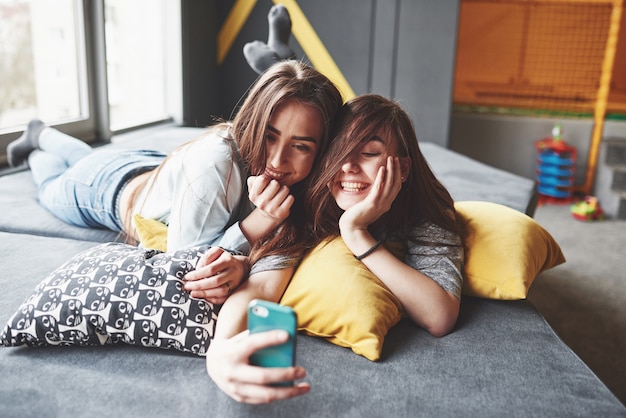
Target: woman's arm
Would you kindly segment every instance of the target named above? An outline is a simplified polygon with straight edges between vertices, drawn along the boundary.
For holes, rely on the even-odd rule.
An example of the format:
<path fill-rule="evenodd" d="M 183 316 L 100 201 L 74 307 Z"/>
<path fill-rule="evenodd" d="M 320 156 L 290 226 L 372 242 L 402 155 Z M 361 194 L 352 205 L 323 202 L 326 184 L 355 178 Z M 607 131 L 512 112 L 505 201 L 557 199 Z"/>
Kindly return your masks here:
<path fill-rule="evenodd" d="M 279 270 L 268 271 L 252 274 L 246 282 L 226 300 L 219 313 L 215 335 L 207 351 L 206 360 L 207 372 L 218 387 L 232 398 L 240 402 L 253 403 L 268 403 L 276 400 L 285 399 L 308 393 L 311 386 L 303 382 L 290 387 L 277 387 L 269 385 L 277 382 L 301 379 L 307 374 L 302 367 L 276 368 L 266 368 L 249 365 L 249 358 L 254 352 L 262 348 L 283 343 L 288 339 L 288 333 L 281 331 L 274 331 L 252 335 L 247 332 L 247 311 L 248 303 L 255 298 L 278 302 L 289 282 L 293 273 L 293 267 Z"/>
<path fill-rule="evenodd" d="M 246 196 L 245 191 L 245 173 L 233 151 L 231 141 L 211 132 L 201 139 L 191 142 L 172 153 L 161 167 L 153 185 L 149 185 L 148 193 L 145 203 L 138 202 L 142 216 L 161 220 L 168 225 L 167 250 L 178 249 L 198 245 L 208 244 L 225 248 L 231 251 L 239 251 L 238 245 L 245 245 L 249 250 L 249 245 L 239 230 L 230 235 L 226 230 L 234 213 L 238 213 Z"/>
<path fill-rule="evenodd" d="M 361 260 L 399 299 L 410 318 L 435 336 L 444 336 L 452 330 L 456 322 L 460 306 L 460 300 L 445 290 L 429 277 L 401 261 L 380 245 L 372 252 Z M 402 186 L 400 167 L 398 158 L 389 157 L 386 166 L 380 168 L 372 189 L 365 199 L 346 210 L 339 220 L 340 233 L 347 247 L 356 255 L 366 254 L 377 242 L 368 230 L 369 226 L 388 211 Z"/>
<path fill-rule="evenodd" d="M 294 202 L 294 197 L 291 195 L 288 187 L 280 184 L 279 182 L 264 175 L 252 176 L 248 178 L 249 199 L 255 205 L 255 209 L 243 220 L 240 223 L 240 229 L 252 246 L 283 223 L 290 213 L 290 209 Z"/>
<path fill-rule="evenodd" d="M 224 303 L 230 292 L 235 289 L 243 282 L 249 271 L 247 257 L 230 255 L 217 246 L 208 251 L 198 264 L 197 269 L 186 276 L 187 283 L 185 287 L 195 297 L 203 298 L 210 302 L 218 304 Z M 256 207 L 245 219 L 240 222 L 237 228 L 250 244 L 254 244 L 280 225 L 288 216 L 294 199 L 286 186 L 282 186 L 276 181 L 266 176 L 248 177 L 249 199 Z M 237 225 L 233 225 L 227 232 L 228 237 L 236 237 L 234 230 Z M 228 242 L 236 242 L 233 238 Z M 221 245 L 225 239 L 220 240 Z"/>
<path fill-rule="evenodd" d="M 260 299 L 275 302 L 279 301 L 293 275 L 294 268 L 287 268 L 278 270 L 270 270 L 251 274 L 249 278 L 229 297 L 220 309 L 219 318 L 216 329 L 215 338 L 229 338 L 247 329 L 247 311 L 248 303 L 254 299 Z"/>
<path fill-rule="evenodd" d="M 434 280 L 395 257 L 392 253 L 382 246 L 361 260 L 389 289 L 399 300 L 410 318 L 433 335 L 439 337 L 443 336 L 451 332 L 457 320 L 460 307 L 460 300 L 451 293 L 445 290 Z M 342 229 L 342 236 L 348 248 L 371 248 L 376 242 L 369 232 L 361 230 L 355 233 L 344 233 Z"/>

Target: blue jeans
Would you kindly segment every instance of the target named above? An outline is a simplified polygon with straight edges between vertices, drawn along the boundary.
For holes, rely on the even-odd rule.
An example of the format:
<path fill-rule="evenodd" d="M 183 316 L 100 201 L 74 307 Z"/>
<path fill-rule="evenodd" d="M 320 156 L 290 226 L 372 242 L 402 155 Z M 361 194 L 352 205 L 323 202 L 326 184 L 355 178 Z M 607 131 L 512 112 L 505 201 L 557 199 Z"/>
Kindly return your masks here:
<path fill-rule="evenodd" d="M 159 165 L 166 156 L 161 152 L 144 150 L 102 149 L 93 149 L 83 142 L 53 129 L 48 128 L 41 133 L 39 144 L 41 149 L 33 151 L 29 157 L 29 164 L 34 180 L 38 187 L 40 204 L 61 220 L 72 225 L 95 228 L 106 228 L 117 232 L 122 231 L 123 225 L 118 206 L 122 188 L 132 178 Z"/>

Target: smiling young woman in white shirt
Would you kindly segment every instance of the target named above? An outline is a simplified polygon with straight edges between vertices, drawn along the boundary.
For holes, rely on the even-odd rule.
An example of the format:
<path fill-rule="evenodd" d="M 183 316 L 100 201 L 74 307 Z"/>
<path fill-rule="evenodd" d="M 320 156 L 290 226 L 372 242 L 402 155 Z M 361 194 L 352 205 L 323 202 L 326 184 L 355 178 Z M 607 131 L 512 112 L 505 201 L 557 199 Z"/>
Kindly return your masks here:
<path fill-rule="evenodd" d="M 168 155 L 147 150 L 94 149 L 82 142 L 36 120 L 31 122 L 22 136 L 8 146 L 7 153 L 12 166 L 27 162 L 39 191 L 39 203 L 67 223 L 84 227 L 106 228 L 126 234 L 132 241 L 135 237 L 134 214 L 168 224 L 167 251 L 203 244 L 213 245 L 199 265 L 199 275 L 188 279 L 192 295 L 220 304 L 245 278 L 244 261 L 231 253 L 247 255 L 252 245 L 278 226 L 287 218 L 300 184 L 327 148 L 329 133 L 336 112 L 342 104 L 341 94 L 329 79 L 313 68 L 298 61 L 281 61 L 263 73 L 252 87 L 233 121 L 216 124 L 200 137 L 181 146 Z"/>

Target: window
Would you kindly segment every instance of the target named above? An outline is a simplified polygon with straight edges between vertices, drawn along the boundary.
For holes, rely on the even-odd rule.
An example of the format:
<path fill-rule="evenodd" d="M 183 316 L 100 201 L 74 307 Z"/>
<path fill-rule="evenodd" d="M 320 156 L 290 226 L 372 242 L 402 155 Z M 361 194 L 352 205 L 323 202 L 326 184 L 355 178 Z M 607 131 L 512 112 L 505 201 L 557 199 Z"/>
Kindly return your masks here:
<path fill-rule="evenodd" d="M 164 121 L 181 119 L 182 108 L 180 0 L 0 0 L 0 82 L 3 92 L 0 96 L 0 165 L 3 161 L 7 143 L 20 135 L 29 120 L 37 118 L 66 132 L 87 140 L 109 140 L 114 133 Z"/>
<path fill-rule="evenodd" d="M 88 112 L 84 98 L 86 94 L 86 75 L 81 3 L 70 0 L 58 0 L 54 2 L 30 0 L 15 1 L 7 0 L 0 0 L 0 13 L 2 21 L 0 28 L 0 78 L 3 88 L 3 93 L 0 97 L 0 130 L 5 131 L 27 123 L 31 119 L 37 117 L 51 123 L 58 123 L 87 118 Z"/>
<path fill-rule="evenodd" d="M 167 73 L 180 67 L 180 60 L 177 67 L 168 67 L 168 60 L 177 55 L 170 50 L 178 48 L 175 43 L 167 42 L 172 40 L 172 31 L 168 30 L 166 16 L 171 15 L 173 11 L 167 9 L 167 2 L 150 0 L 105 0 L 105 27 L 108 97 L 111 131 L 118 131 L 132 127 L 170 118 L 173 110 L 168 107 L 170 91 L 168 83 L 174 83 L 177 77 Z"/>

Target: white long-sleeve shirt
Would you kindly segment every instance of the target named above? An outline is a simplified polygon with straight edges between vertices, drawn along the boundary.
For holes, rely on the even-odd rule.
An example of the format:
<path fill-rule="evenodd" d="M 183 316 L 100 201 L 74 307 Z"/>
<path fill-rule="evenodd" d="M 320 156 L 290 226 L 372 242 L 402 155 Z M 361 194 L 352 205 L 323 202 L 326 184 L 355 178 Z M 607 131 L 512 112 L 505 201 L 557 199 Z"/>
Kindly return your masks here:
<path fill-rule="evenodd" d="M 168 251 L 204 244 L 219 246 L 228 250 L 248 254 L 251 247 L 239 226 L 239 221 L 245 218 L 251 211 L 254 206 L 248 201 L 246 180 L 247 175 L 235 141 L 226 130 L 217 131 L 213 130 L 206 133 L 202 137 L 176 149 L 159 169 L 154 171 L 146 186 L 138 197 L 134 212 L 146 218 L 156 219 L 168 225 L 167 247 Z"/>

